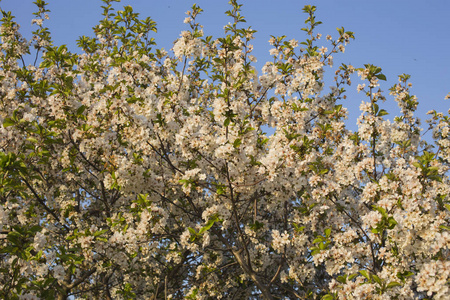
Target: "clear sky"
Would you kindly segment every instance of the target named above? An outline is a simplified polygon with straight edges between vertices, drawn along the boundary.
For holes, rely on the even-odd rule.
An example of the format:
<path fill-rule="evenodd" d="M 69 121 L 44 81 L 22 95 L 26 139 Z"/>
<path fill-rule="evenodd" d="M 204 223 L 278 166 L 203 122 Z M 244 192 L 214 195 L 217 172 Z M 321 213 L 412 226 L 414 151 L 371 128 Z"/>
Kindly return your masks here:
<path fill-rule="evenodd" d="M 444 98 L 450 91 L 450 25 L 449 20 L 450 0 L 380 0 L 374 1 L 352 0 L 247 0 L 239 2 L 244 4 L 242 14 L 246 17 L 247 25 L 257 30 L 254 55 L 258 58 L 258 69 L 270 58 L 268 52 L 270 48 L 268 41 L 271 35 L 279 36 L 284 35 L 301 41 L 306 35 L 299 29 L 304 27 L 305 15 L 302 11 L 303 6 L 308 4 L 317 5 L 317 20 L 324 22 L 317 30 L 324 35 L 330 34 L 336 36 L 336 27 L 341 27 L 354 32 L 356 39 L 348 45 L 344 54 L 335 55 L 335 66 L 341 62 L 359 67 L 366 63 L 371 63 L 382 68 L 388 80 L 380 86 L 387 94 L 388 88 L 397 82 L 397 75 L 404 73 L 412 75 L 413 91 L 419 98 L 419 115 L 424 119 L 427 111 L 433 109 L 446 112 L 450 105 Z M 119 9 L 125 5 L 130 5 L 144 17 L 150 16 L 158 24 L 158 32 L 155 36 L 158 47 L 169 49 L 181 31 L 187 29 L 187 25 L 183 23 L 186 11 L 196 2 L 205 11 L 198 19 L 204 26 L 205 34 L 217 37 L 223 34 L 223 27 L 231 20 L 223 13 L 230 8 L 226 0 L 125 0 L 114 5 Z M 92 28 L 102 17 L 101 0 L 47 0 L 51 14 L 47 25 L 52 33 L 55 44 L 67 44 L 71 50 L 76 51 L 76 39 L 81 35 L 92 35 Z M 0 6 L 4 10 L 11 10 L 21 25 L 22 32 L 26 37 L 30 37 L 32 12 L 36 9 L 31 0 L 1 0 Z M 361 101 L 366 100 L 363 95 L 354 92 L 359 81 L 355 76 L 349 97 L 342 104 L 350 110 L 349 125 L 355 124 Z M 396 115 L 396 105 L 390 96 L 382 106 L 391 112 L 389 119 Z M 328 74 L 332 74 L 335 70 L 327 68 Z"/>

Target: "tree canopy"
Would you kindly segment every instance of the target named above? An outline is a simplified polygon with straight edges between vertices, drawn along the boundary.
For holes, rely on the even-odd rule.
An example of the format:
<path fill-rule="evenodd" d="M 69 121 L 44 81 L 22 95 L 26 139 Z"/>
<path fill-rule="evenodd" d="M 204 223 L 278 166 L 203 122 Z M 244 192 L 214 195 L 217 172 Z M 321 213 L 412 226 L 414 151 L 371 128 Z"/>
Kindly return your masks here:
<path fill-rule="evenodd" d="M 337 34 L 323 36 L 318 32 L 314 6 L 304 6 L 306 39 L 302 41 L 275 36 L 270 39 L 272 60 L 257 71 L 251 45 L 255 30 L 247 26 L 238 1 L 230 0 L 229 22 L 222 37 L 205 36 L 196 18 L 203 10 L 194 4 L 185 21 L 189 29 L 182 32 L 170 52 L 158 48 L 151 34 L 158 28 L 152 18 L 140 19 L 130 6 L 115 11 L 112 0 L 103 0 L 103 20 L 95 27 L 93 37 L 81 36 L 78 41 L 79 53 L 71 53 L 65 45 L 55 45 L 45 24 L 49 12 L 44 1 L 37 0 L 32 40 L 23 38 L 11 12 L 1 11 L 0 92 L 0 294 L 2 299 L 241 299 L 446 299 L 450 292 L 449 209 L 450 120 L 448 114 L 431 110 L 425 129 L 414 113 L 419 101 L 411 92 L 410 75 L 402 74 L 387 94 L 379 89 L 379 81 L 387 80 L 379 66 L 333 65 L 333 56 L 342 55 L 354 33 L 338 27 Z M 362 80 L 357 89 L 364 98 L 356 131 L 346 128 L 346 103 L 355 104 L 345 95 L 357 75 Z M 389 119 L 383 101 L 397 101 L 402 113 Z M 334 80 L 327 83 L 324 78 L 325 66 L 333 66 Z M 432 139 L 423 139 L 424 129 L 432 132 Z M 32 56 L 34 64 L 25 64 Z"/>

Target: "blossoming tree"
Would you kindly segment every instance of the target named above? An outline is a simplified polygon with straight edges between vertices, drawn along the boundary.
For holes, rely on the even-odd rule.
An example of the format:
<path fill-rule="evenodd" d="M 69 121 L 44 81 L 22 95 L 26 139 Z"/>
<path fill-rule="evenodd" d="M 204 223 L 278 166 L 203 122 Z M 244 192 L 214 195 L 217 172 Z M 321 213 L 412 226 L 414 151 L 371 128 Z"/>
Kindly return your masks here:
<path fill-rule="evenodd" d="M 205 37 L 196 17 L 202 10 L 194 4 L 185 21 L 190 29 L 181 33 L 170 53 L 157 48 L 150 34 L 157 29 L 150 17 L 142 21 L 130 6 L 115 12 L 110 0 L 103 0 L 104 18 L 94 29 L 96 36 L 79 38 L 80 54 L 70 53 L 65 45 L 55 46 L 45 25 L 48 10 L 43 0 L 37 0 L 36 29 L 30 42 L 22 37 L 11 13 L 2 11 L 0 66 L 0 298 L 11 299 L 257 299 L 445 299 L 449 294 L 450 263 L 449 258 L 449 206 L 450 116 L 432 111 L 429 123 L 434 142 L 422 140 L 420 120 L 413 115 L 419 102 L 410 92 L 409 75 L 402 75 L 389 92 L 401 108 L 401 115 L 388 120 L 382 106 L 385 96 L 378 88 L 378 81 L 386 79 L 379 68 L 370 64 L 357 69 L 350 65 L 337 66 L 332 89 L 325 89 L 324 66 L 333 64 L 332 56 L 343 51 L 354 34 L 341 28 L 335 37 L 327 36 L 328 48 L 318 46 L 321 35 L 316 33 L 315 6 L 305 6 L 307 39 L 303 42 L 276 37 L 270 38 L 272 61 L 266 63 L 258 76 L 251 44 L 255 30 L 240 26 L 245 21 L 236 0 L 231 0 L 228 14 L 232 20 L 222 38 Z M 354 72 L 365 82 L 357 87 L 366 100 L 362 103 L 357 132 L 346 129 L 345 91 Z M 33 65 L 24 64 L 31 54 L 37 58 Z M 270 126 L 274 134 L 263 133 Z"/>

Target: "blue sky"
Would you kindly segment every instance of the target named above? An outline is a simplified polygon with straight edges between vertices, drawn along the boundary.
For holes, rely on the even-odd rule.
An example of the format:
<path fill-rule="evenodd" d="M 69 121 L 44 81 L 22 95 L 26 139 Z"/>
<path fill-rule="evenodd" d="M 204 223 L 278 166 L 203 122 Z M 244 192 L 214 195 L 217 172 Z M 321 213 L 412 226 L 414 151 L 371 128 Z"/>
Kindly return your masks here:
<path fill-rule="evenodd" d="M 317 5 L 317 20 L 324 22 L 317 30 L 324 35 L 330 34 L 336 36 L 336 27 L 341 27 L 354 32 L 357 39 L 349 44 L 344 54 L 335 55 L 335 66 L 341 62 L 359 67 L 366 63 L 371 63 L 382 68 L 388 80 L 381 87 L 387 94 L 388 88 L 397 82 L 397 75 L 404 73 L 412 75 L 413 91 L 419 98 L 419 115 L 424 121 L 427 111 L 433 109 L 446 112 L 449 108 L 450 102 L 443 99 L 450 91 L 450 26 L 448 16 L 450 9 L 450 0 L 394 0 L 363 1 L 359 0 L 248 0 L 244 2 L 242 14 L 246 17 L 247 25 L 257 30 L 254 55 L 258 58 L 258 69 L 270 58 L 268 52 L 270 48 L 268 41 L 271 35 L 279 36 L 283 35 L 300 40 L 305 39 L 305 34 L 300 30 L 304 25 L 305 14 L 301 12 L 304 5 L 308 4 Z M 231 20 L 223 14 L 229 7 L 226 0 L 201 0 L 197 1 L 181 0 L 125 0 L 114 6 L 119 9 L 124 5 L 131 5 L 143 18 L 149 16 L 158 23 L 158 32 L 155 36 L 159 47 L 170 49 L 173 42 L 187 26 L 183 22 L 187 10 L 196 2 L 205 11 L 198 19 L 204 26 L 205 34 L 217 37 L 224 33 L 222 27 Z M 47 24 L 51 31 L 56 44 L 67 44 L 71 50 L 76 51 L 75 41 L 81 35 L 92 35 L 92 28 L 101 18 L 101 0 L 48 0 L 50 12 L 50 19 Z M 16 17 L 25 36 L 30 36 L 32 12 L 36 9 L 31 0 L 3 0 L 0 4 L 3 10 L 11 10 Z M 342 104 L 350 110 L 349 125 L 355 124 L 359 111 L 359 105 L 365 96 L 354 92 L 359 81 L 355 76 L 347 98 Z M 388 99 L 382 106 L 391 112 L 389 119 L 397 114 L 396 105 L 392 98 Z M 327 69 L 331 75 L 334 69 Z"/>

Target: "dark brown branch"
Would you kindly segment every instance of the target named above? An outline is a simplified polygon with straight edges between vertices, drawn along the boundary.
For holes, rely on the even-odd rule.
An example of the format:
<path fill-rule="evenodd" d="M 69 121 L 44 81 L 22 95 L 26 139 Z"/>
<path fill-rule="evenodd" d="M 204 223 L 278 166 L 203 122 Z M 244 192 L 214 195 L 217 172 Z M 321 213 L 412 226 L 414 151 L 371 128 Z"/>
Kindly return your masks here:
<path fill-rule="evenodd" d="M 24 182 L 34 195 L 36 199 L 50 215 L 52 215 L 55 219 L 56 220 L 61 223 L 62 226 L 68 231 L 69 231 L 69 228 L 61 222 L 59 218 L 53 210 L 51 209 L 46 205 L 44 200 L 40 198 L 36 191 L 34 189 L 22 175 L 21 177 Z"/>
<path fill-rule="evenodd" d="M 66 287 L 69 289 L 75 288 L 76 287 L 82 283 L 89 277 L 94 273 L 95 273 L 97 269 L 94 266 L 94 268 L 88 271 L 81 275 L 81 277 L 80 277 L 69 285 Z"/>

